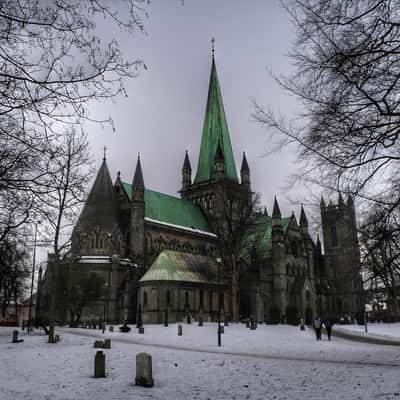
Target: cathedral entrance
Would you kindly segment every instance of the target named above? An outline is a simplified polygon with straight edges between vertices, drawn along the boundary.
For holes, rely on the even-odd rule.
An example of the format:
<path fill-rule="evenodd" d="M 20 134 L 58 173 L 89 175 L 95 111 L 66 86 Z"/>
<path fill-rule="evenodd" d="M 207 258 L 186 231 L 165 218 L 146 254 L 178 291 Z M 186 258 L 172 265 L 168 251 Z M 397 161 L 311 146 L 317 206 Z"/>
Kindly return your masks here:
<path fill-rule="evenodd" d="M 312 325 L 313 315 L 313 309 L 312 311 L 311 307 L 307 307 L 305 311 L 305 319 L 306 325 Z"/>
<path fill-rule="evenodd" d="M 240 319 L 247 318 L 251 317 L 252 312 L 251 301 L 251 297 L 249 293 L 241 290 L 240 295 L 240 307 L 239 309 Z"/>

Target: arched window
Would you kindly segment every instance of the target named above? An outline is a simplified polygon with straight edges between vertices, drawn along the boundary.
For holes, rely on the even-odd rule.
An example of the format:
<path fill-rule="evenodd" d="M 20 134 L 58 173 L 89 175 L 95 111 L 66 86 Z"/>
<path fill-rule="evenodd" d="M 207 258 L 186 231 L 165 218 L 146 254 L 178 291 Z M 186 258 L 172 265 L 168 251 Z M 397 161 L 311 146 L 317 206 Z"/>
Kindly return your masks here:
<path fill-rule="evenodd" d="M 188 307 L 189 307 L 189 294 L 186 290 L 185 295 L 185 308 Z"/>
<path fill-rule="evenodd" d="M 171 292 L 168 290 L 166 294 L 166 300 L 167 306 L 170 306 L 171 302 Z"/>
<path fill-rule="evenodd" d="M 331 234 L 332 242 L 332 246 L 335 247 L 337 246 L 337 235 L 336 226 L 334 225 L 332 226 L 331 227 Z"/>
<path fill-rule="evenodd" d="M 143 295 L 143 305 L 146 306 L 147 306 L 148 301 L 147 292 L 144 292 Z"/>

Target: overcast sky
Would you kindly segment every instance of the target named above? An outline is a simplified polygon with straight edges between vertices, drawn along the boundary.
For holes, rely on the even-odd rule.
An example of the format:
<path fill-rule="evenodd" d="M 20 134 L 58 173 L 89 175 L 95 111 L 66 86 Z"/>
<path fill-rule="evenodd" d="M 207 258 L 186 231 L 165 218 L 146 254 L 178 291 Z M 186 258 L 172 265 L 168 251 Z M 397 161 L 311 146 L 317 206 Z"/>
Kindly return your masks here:
<path fill-rule="evenodd" d="M 153 0 L 149 6 L 150 17 L 145 21 L 147 34 L 125 35 L 113 32 L 121 43 L 126 56 L 143 59 L 147 67 L 138 77 L 127 82 L 128 98 L 117 98 L 114 104 L 108 103 L 91 109 L 96 116 L 112 116 L 115 124 L 116 133 L 110 129 L 90 128 L 90 139 L 96 166 L 100 165 L 103 153 L 103 145 L 107 146 L 107 160 L 113 180 L 121 170 L 123 180 L 131 183 L 138 151 L 141 155 L 145 185 L 151 189 L 175 195 L 180 188 L 182 165 L 186 148 L 188 149 L 194 175 L 196 170 L 210 74 L 211 56 L 211 38 L 215 37 L 215 59 L 237 168 L 239 172 L 242 152 L 246 152 L 251 171 L 252 189 L 262 194 L 262 201 L 271 213 L 274 194 L 278 195 L 282 213 L 289 215 L 294 207 L 299 216 L 299 209 L 290 204 L 285 196 L 289 194 L 283 187 L 289 174 L 296 168 L 294 154 L 287 151 L 278 155 L 263 157 L 265 151 L 271 148 L 266 132 L 252 120 L 252 99 L 290 116 L 296 107 L 294 99 L 284 94 L 268 73 L 268 67 L 277 73 L 288 73 L 291 67 L 286 56 L 293 40 L 293 29 L 286 12 L 277 0 L 254 0 L 250 1 L 228 0 L 185 0 L 183 6 L 181 0 Z"/>

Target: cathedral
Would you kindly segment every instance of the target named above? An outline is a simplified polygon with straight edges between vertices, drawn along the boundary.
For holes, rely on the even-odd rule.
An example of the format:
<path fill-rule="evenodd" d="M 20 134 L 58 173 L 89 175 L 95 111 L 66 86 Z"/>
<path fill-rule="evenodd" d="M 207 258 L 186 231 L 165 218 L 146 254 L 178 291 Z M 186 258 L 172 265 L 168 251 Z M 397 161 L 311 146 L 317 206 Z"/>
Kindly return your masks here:
<path fill-rule="evenodd" d="M 139 311 L 144 324 L 182 321 L 189 314 L 195 318 L 201 317 L 206 321 L 216 321 L 219 313 L 225 319 L 232 319 L 232 290 L 236 291 L 239 318 L 251 318 L 259 322 L 275 323 L 282 322 L 294 323 L 303 317 L 308 324 L 317 313 L 323 317 L 338 318 L 346 314 L 355 318 L 363 309 L 363 302 L 359 250 L 356 227 L 355 207 L 351 195 L 344 199 L 340 193 L 337 203 L 328 203 L 321 197 L 321 222 L 323 234 L 324 252 L 319 237 L 315 243 L 310 234 L 305 210 L 301 206 L 299 219 L 294 215 L 282 216 L 276 197 L 270 215 L 265 210 L 252 209 L 251 224 L 244 225 L 238 253 L 235 259 L 239 272 L 235 289 L 232 284 L 233 270 L 227 261 L 233 257 L 221 258 L 221 236 L 228 227 L 225 217 L 227 206 L 234 209 L 238 203 L 251 205 L 253 195 L 250 168 L 244 152 L 238 175 L 231 142 L 214 56 L 212 56 L 211 71 L 199 157 L 194 175 L 187 151 L 183 160 L 180 198 L 148 189 L 139 157 L 132 179 L 118 174 L 113 184 L 105 157 L 72 234 L 71 253 L 54 271 L 55 281 L 48 272 L 39 282 L 40 306 L 43 316 L 48 308 L 51 285 L 57 285 L 56 320 L 66 322 L 74 318 L 76 322 L 105 321 L 109 323 L 135 322 Z M 47 271 L 52 271 L 53 258 L 49 255 Z"/>

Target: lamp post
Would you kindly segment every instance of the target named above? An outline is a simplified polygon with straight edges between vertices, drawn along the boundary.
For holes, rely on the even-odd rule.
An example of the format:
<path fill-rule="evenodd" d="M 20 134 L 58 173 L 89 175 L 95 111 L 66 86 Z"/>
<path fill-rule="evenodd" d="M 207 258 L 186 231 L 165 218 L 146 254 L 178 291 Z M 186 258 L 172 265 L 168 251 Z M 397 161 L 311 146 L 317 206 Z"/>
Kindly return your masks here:
<path fill-rule="evenodd" d="M 31 282 L 31 286 L 29 302 L 28 317 L 28 323 L 27 332 L 30 333 L 31 328 L 31 324 L 32 304 L 33 289 L 34 283 L 35 266 L 36 256 L 36 250 L 37 234 L 37 230 L 38 224 L 41 222 L 35 222 L 34 246 L 33 255 L 32 277 Z"/>
<path fill-rule="evenodd" d="M 221 296 L 221 270 L 220 272 L 222 260 L 219 256 L 216 260 L 217 261 L 218 269 L 218 331 L 218 345 L 220 348 L 221 344 Z"/>

